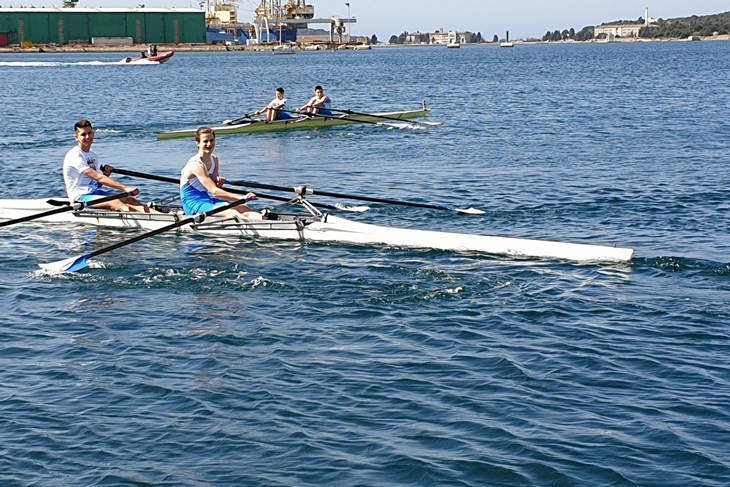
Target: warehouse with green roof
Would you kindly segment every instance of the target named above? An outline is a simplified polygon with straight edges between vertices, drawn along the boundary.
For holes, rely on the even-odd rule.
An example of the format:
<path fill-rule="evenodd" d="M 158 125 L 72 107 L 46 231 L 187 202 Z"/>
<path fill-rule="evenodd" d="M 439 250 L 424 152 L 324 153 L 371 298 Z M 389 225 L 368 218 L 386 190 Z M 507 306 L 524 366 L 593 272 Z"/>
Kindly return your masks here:
<path fill-rule="evenodd" d="M 90 44 L 206 44 L 205 13 L 201 10 L 186 8 L 40 8 L 0 8 L 0 47 L 25 46 L 32 44 L 51 45 Z"/>

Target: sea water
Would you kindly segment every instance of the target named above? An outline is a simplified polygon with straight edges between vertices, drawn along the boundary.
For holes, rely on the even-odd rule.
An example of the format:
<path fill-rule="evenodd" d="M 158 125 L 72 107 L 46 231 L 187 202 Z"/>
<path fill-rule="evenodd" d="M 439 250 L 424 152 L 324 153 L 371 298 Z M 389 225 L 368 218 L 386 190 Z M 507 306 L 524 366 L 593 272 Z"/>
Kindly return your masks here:
<path fill-rule="evenodd" d="M 29 223 L 0 229 L 0 484 L 13 486 L 172 485 L 616 486 L 729 485 L 730 481 L 730 230 L 728 191 L 730 183 L 730 42 L 522 45 L 510 49 L 482 46 L 375 49 L 370 51 L 307 52 L 281 57 L 262 52 L 178 53 L 167 65 L 118 65 L 123 54 L 7 54 L 0 57 L 2 198 L 64 196 L 61 163 L 73 140 L 73 122 L 87 116 L 98 129 L 94 149 L 105 164 L 174 178 L 196 149 L 193 139 L 156 141 L 157 131 L 216 124 L 266 106 L 278 86 L 285 87 L 290 109 L 304 104 L 320 83 L 336 108 L 363 112 L 417 109 L 425 99 L 438 126 L 355 125 L 330 129 L 222 136 L 217 141 L 223 176 L 234 179 L 483 209 L 482 216 L 373 204 L 366 214 L 337 213 L 359 221 L 406 227 L 631 247 L 637 254 L 629 264 L 589 264 L 353 245 L 221 240 L 165 233 L 98 257 L 81 273 L 52 275 L 39 272 L 38 264 L 87 252 L 138 235 L 137 231 Z M 142 200 L 175 201 L 175 185 L 119 176 L 126 183 L 140 186 Z M 257 209 L 276 204 L 261 198 Z"/>

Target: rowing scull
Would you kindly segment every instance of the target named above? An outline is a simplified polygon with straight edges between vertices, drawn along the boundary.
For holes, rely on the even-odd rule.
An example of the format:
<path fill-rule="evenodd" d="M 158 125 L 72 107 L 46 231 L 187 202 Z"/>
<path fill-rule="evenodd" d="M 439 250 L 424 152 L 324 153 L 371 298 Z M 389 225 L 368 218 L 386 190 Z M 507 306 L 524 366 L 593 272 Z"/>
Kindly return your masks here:
<path fill-rule="evenodd" d="M 238 220 L 210 217 L 199 223 L 186 224 L 177 230 L 224 237 L 252 237 L 269 239 L 368 245 L 382 245 L 399 248 L 421 248 L 438 250 L 535 258 L 552 258 L 578 262 L 626 262 L 632 259 L 634 251 L 630 248 L 472 234 L 401 228 L 358 222 L 320 212 L 306 200 L 298 198 L 295 203 L 306 210 L 307 214 L 280 214 L 279 219 L 258 221 Z M 186 217 L 173 207 L 169 213 L 153 214 L 130 213 L 90 209 L 74 212 L 60 213 L 37 219 L 41 221 L 64 223 L 77 223 L 120 228 L 158 229 Z M 14 219 L 43 212 L 64 203 L 62 199 L 6 199 L 0 201 L 0 219 Z"/>
<path fill-rule="evenodd" d="M 388 112 L 381 112 L 369 114 L 343 114 L 322 116 L 295 115 L 288 119 L 269 121 L 253 119 L 234 124 L 225 124 L 212 127 L 217 136 L 243 133 L 266 132 L 300 129 L 324 128 L 361 123 L 372 123 L 388 125 L 384 120 L 408 120 L 428 115 L 430 110 L 425 104 L 421 109 L 415 110 Z M 194 137 L 197 127 L 186 129 L 158 132 L 156 136 L 158 140 L 190 137 Z"/>

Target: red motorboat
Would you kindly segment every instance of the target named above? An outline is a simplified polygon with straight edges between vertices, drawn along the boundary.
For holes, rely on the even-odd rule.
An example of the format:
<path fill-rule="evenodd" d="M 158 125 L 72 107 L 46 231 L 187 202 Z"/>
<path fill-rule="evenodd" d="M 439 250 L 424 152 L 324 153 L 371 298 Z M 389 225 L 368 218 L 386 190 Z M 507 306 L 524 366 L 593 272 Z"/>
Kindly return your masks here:
<path fill-rule="evenodd" d="M 166 62 L 174 55 L 174 51 L 168 51 L 158 55 L 147 56 L 146 54 L 135 58 L 127 57 L 123 62 L 132 63 L 157 63 L 161 64 Z"/>

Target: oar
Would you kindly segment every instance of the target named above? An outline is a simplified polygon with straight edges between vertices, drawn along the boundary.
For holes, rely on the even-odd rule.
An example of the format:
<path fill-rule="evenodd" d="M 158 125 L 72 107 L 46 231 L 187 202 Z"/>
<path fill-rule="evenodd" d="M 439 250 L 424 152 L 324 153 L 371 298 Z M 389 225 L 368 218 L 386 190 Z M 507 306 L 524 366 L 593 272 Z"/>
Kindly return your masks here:
<path fill-rule="evenodd" d="M 196 214 L 155 230 L 136 236 L 132 238 L 94 251 L 89 253 L 50 263 L 38 264 L 43 269 L 54 273 L 61 272 L 75 272 L 84 268 L 88 265 L 87 261 L 91 258 L 139 241 L 191 223 L 201 223 L 207 217 L 224 211 L 231 208 L 247 203 L 248 199 L 242 198 L 224 206 L 218 207 L 208 211 Z"/>
<path fill-rule="evenodd" d="M 352 123 L 364 123 L 397 128 L 402 128 L 404 124 L 425 123 L 427 122 L 421 122 L 391 117 L 380 117 L 383 118 L 390 118 L 401 123 L 400 125 L 392 122 L 382 122 L 367 120 L 360 118 L 352 118 L 348 119 L 337 115 L 327 115 L 318 113 L 302 112 L 294 112 L 286 110 L 282 110 L 291 113 L 295 113 L 300 115 L 304 115 L 308 117 L 319 117 L 327 119 L 342 120 L 350 121 Z M 351 112 L 353 115 L 370 116 L 374 116 L 376 115 L 364 114 L 358 114 Z M 340 111 L 342 110 L 327 109 L 333 111 Z M 440 125 L 440 123 L 435 122 L 432 124 Z"/>
<path fill-rule="evenodd" d="M 161 176 L 117 168 L 112 171 L 119 174 L 165 182 L 173 183 L 179 185 L 179 179 Z M 358 206 L 352 207 L 340 204 L 335 205 L 331 205 L 323 203 L 311 203 L 316 207 L 332 210 L 338 210 L 354 212 L 362 212 L 366 211 L 370 208 L 366 206 Z M 291 198 L 282 197 L 268 194 L 256 193 L 257 197 L 277 201 L 290 202 Z M 238 194 L 247 194 L 247 191 L 244 191 L 226 187 L 226 191 Z M 286 190 L 291 191 L 290 188 Z"/>
<path fill-rule="evenodd" d="M 125 197 L 130 196 L 129 192 L 123 192 L 123 193 L 112 195 L 87 202 L 76 202 L 60 208 L 57 208 L 32 215 L 11 220 L 0 222 L 0 227 L 3 227 L 11 225 L 30 221 L 52 215 L 65 212 L 72 211 L 82 210 L 88 206 L 93 206 L 91 205 L 111 201 Z"/>
<path fill-rule="evenodd" d="M 379 203 L 439 210 L 453 211 L 466 214 L 485 214 L 483 210 L 472 208 L 461 209 L 443 205 L 432 204 L 390 199 L 380 198 L 358 195 L 331 192 L 315 190 L 305 187 L 289 187 L 245 181 L 227 181 L 231 185 L 275 190 L 280 191 L 294 191 L 299 194 L 308 194 L 339 198 L 358 200 Z"/>
<path fill-rule="evenodd" d="M 333 115 L 328 115 L 317 113 L 306 112 L 302 112 L 286 110 L 278 109 L 281 111 L 306 117 L 312 118 L 316 118 L 316 117 L 328 119 L 342 120 L 343 118 L 341 116 Z M 393 126 L 395 125 L 383 122 L 379 122 L 368 120 L 356 119 L 352 119 L 352 122 L 361 123 L 366 123 L 383 126 Z M 409 121 L 403 120 L 398 120 L 405 123 Z"/>
<path fill-rule="evenodd" d="M 443 124 L 440 122 L 436 122 L 422 121 L 406 119 L 395 117 L 376 114 L 356 112 L 348 109 L 344 110 L 329 108 L 330 111 L 338 112 L 352 115 L 370 117 L 396 121 L 409 123 L 416 124 L 420 124 L 430 126 L 437 126 Z"/>
<path fill-rule="evenodd" d="M 239 124 L 243 122 L 248 119 L 252 122 L 259 121 L 257 120 L 251 120 L 251 116 L 255 115 L 257 113 L 254 112 L 243 115 L 243 116 L 236 119 L 230 120 L 225 120 L 222 122 L 226 125 L 234 125 Z"/>

